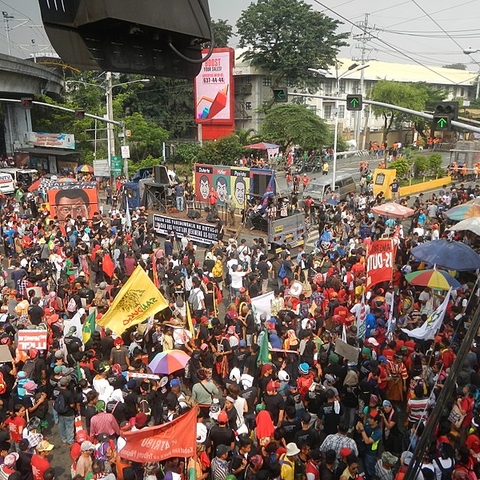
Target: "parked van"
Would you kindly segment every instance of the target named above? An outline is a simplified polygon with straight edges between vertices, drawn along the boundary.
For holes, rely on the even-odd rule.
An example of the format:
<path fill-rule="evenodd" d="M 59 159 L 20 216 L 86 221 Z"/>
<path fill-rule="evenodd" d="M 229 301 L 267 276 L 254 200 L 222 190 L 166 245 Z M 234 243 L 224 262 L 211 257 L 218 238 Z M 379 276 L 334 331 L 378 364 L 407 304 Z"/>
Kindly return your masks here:
<path fill-rule="evenodd" d="M 18 186 L 24 189 L 28 188 L 33 182 L 34 177 L 38 174 L 37 170 L 33 169 L 24 169 L 5 167 L 6 168 L 1 167 L 0 170 L 0 174 L 10 174 L 13 179 L 15 188 Z"/>
<path fill-rule="evenodd" d="M 332 178 L 323 178 L 321 177 L 308 184 L 304 194 L 304 197 L 308 195 L 314 200 L 320 202 L 328 198 L 332 192 Z M 351 174 L 341 174 L 336 176 L 335 185 L 335 190 L 338 200 L 343 201 L 351 193 L 355 193 L 356 189 L 356 184 Z"/>
<path fill-rule="evenodd" d="M 12 177 L 9 173 L 6 173 L 0 172 L 0 193 L 7 195 L 9 194 L 13 194 L 15 191 L 14 181 Z"/>

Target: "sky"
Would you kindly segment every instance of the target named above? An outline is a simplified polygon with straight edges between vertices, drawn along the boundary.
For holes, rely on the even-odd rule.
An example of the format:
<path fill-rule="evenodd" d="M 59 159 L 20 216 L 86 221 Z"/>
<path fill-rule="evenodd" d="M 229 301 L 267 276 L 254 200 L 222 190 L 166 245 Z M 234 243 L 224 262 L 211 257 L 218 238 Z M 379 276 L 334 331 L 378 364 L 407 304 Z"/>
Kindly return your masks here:
<path fill-rule="evenodd" d="M 356 47 L 360 43 L 358 37 L 365 32 L 356 26 L 360 22 L 364 22 L 366 13 L 368 15 L 367 41 L 365 55 L 367 59 L 401 63 L 418 63 L 433 66 L 441 66 L 454 63 L 464 63 L 470 71 L 476 71 L 480 68 L 480 14 L 479 0 L 386 0 L 374 3 L 370 0 L 305 0 L 313 9 L 343 22 L 340 30 L 351 34 L 349 47 L 343 48 L 339 55 L 343 58 L 359 58 L 362 52 Z M 42 26 L 38 0 L 0 0 L 0 7 L 3 14 L 3 25 L 0 25 L 0 53 L 8 53 L 8 43 L 12 55 L 25 58 L 36 53 L 52 52 L 48 40 Z M 209 0 L 210 11 L 213 19 L 224 19 L 234 27 L 242 11 L 250 5 L 251 0 Z M 464 55 L 463 50 L 471 48 L 479 51 L 471 55 Z M 7 42 L 7 24 L 10 41 Z M 236 39 L 232 39 L 232 46 L 235 46 Z"/>

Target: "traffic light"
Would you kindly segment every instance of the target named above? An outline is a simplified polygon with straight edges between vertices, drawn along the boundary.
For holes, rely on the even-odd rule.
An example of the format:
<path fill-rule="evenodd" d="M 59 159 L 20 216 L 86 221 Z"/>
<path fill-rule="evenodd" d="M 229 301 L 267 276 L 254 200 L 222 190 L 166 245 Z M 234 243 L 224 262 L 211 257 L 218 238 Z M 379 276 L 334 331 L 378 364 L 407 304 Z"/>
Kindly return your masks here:
<path fill-rule="evenodd" d="M 83 120 L 85 116 L 85 110 L 82 110 L 78 109 L 80 110 L 75 110 L 75 119 L 78 120 Z"/>
<path fill-rule="evenodd" d="M 458 120 L 458 102 L 452 101 L 446 101 L 444 102 L 440 102 L 435 105 L 433 117 L 433 126 L 434 130 L 440 131 L 451 130 L 453 127 L 451 123 L 452 120 Z"/>
<path fill-rule="evenodd" d="M 347 104 L 346 106 L 347 110 L 352 111 L 361 111 L 363 107 L 363 99 L 361 94 L 351 94 L 347 95 Z"/>
<path fill-rule="evenodd" d="M 273 88 L 273 93 L 274 101 L 277 103 L 287 103 L 288 101 L 288 89 L 285 87 Z"/>
<path fill-rule="evenodd" d="M 22 97 L 21 100 L 21 104 L 23 108 L 27 109 L 31 109 L 33 105 L 33 99 L 29 97 Z"/>

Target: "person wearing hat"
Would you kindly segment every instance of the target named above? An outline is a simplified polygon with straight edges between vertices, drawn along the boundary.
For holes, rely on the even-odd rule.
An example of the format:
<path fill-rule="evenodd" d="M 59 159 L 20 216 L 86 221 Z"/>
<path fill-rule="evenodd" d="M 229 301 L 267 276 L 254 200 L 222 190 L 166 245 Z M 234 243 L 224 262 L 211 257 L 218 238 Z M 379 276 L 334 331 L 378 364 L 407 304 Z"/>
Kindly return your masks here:
<path fill-rule="evenodd" d="M 294 442 L 291 442 L 286 445 L 286 452 L 280 458 L 281 470 L 281 474 L 280 476 L 281 480 L 294 480 L 295 476 L 295 463 L 300 450 Z"/>
<path fill-rule="evenodd" d="M 401 447 L 402 436 L 398 426 L 399 419 L 399 415 L 397 411 L 389 400 L 384 400 L 382 404 L 382 408 L 380 411 L 380 415 L 383 422 L 383 441 L 385 449 L 390 452 L 396 453 L 400 453 Z"/>
<path fill-rule="evenodd" d="M 50 444 L 47 440 L 43 440 L 36 446 L 36 453 L 32 457 L 31 463 L 33 476 L 33 480 L 43 480 L 43 475 L 46 470 L 50 468 L 50 463 L 47 458 L 50 454 L 54 447 L 54 445 Z"/>
<path fill-rule="evenodd" d="M 382 431 L 380 427 L 380 415 L 377 410 L 373 410 L 368 416 L 366 425 L 364 426 L 362 422 L 357 422 L 356 429 L 359 433 L 365 446 L 364 463 L 367 474 L 371 479 L 375 474 L 375 468 L 377 460 L 378 450 L 379 444 L 382 438 Z"/>
<path fill-rule="evenodd" d="M 378 479 L 387 480 L 393 480 L 394 476 L 394 468 L 398 461 L 398 458 L 388 451 L 382 452 L 381 458 L 377 462 L 375 469 L 376 474 Z"/>
<path fill-rule="evenodd" d="M 283 398 L 278 392 L 280 385 L 278 381 L 270 380 L 266 387 L 266 392 L 264 396 L 264 402 L 266 406 L 266 409 L 270 414 L 275 425 L 278 427 L 280 426 L 282 422 L 284 417 L 285 403 Z"/>
<path fill-rule="evenodd" d="M 81 475 L 84 479 L 92 471 L 93 457 L 95 450 L 95 445 L 91 442 L 85 439 L 81 444 L 80 448 L 81 452 L 79 457 L 75 465 L 75 471 L 77 475 Z"/>
<path fill-rule="evenodd" d="M 56 399 L 53 407 L 58 417 L 58 421 L 59 431 L 62 442 L 71 445 L 74 443 L 74 429 L 75 407 L 75 400 L 73 392 L 68 388 L 71 381 L 71 377 L 63 377 L 58 381 L 59 390 L 58 395 L 64 397 L 61 405 L 65 408 L 61 411 L 57 411 L 61 404 Z"/>
<path fill-rule="evenodd" d="M 217 418 L 218 424 L 213 426 L 210 431 L 210 440 L 212 451 L 216 451 L 217 447 L 221 445 L 226 445 L 229 447 L 229 451 L 234 449 L 235 445 L 235 437 L 233 431 L 230 427 L 228 423 L 229 419 L 227 414 L 223 409 L 219 413 Z"/>
<path fill-rule="evenodd" d="M 128 347 L 125 346 L 122 337 L 118 336 L 120 337 L 115 338 L 114 342 L 114 346 L 110 353 L 110 364 L 112 365 L 119 364 L 121 367 L 123 373 L 128 370 L 130 366 L 130 363 Z"/>
<path fill-rule="evenodd" d="M 0 478 L 4 479 L 11 478 L 10 476 L 16 472 L 16 463 L 19 457 L 18 453 L 14 452 L 9 454 L 4 457 L 3 463 L 0 467 Z M 41 479 L 43 480 L 43 475 Z"/>
<path fill-rule="evenodd" d="M 340 474 L 339 480 L 354 480 L 358 477 L 359 463 L 359 459 L 355 454 L 351 453 L 346 457 L 346 467 L 341 475 Z"/>
<path fill-rule="evenodd" d="M 212 460 L 211 465 L 211 470 L 212 480 L 225 480 L 231 473 L 230 465 L 227 459 L 231 449 L 230 447 L 224 444 L 219 444 L 215 449 L 215 456 Z"/>

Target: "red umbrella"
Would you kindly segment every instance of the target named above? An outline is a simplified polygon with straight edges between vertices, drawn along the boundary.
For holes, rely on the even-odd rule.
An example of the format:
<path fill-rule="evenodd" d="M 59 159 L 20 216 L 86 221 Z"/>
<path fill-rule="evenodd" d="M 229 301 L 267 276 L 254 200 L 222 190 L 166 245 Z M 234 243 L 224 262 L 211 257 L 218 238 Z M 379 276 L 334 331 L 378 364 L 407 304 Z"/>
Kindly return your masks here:
<path fill-rule="evenodd" d="M 382 215 L 394 218 L 402 219 L 407 218 L 414 215 L 415 211 L 412 209 L 399 204 L 395 202 L 390 202 L 372 208 L 371 211 L 379 215 Z"/>
<path fill-rule="evenodd" d="M 42 182 L 43 178 L 39 178 L 28 187 L 28 191 L 31 192 L 38 190 Z"/>

